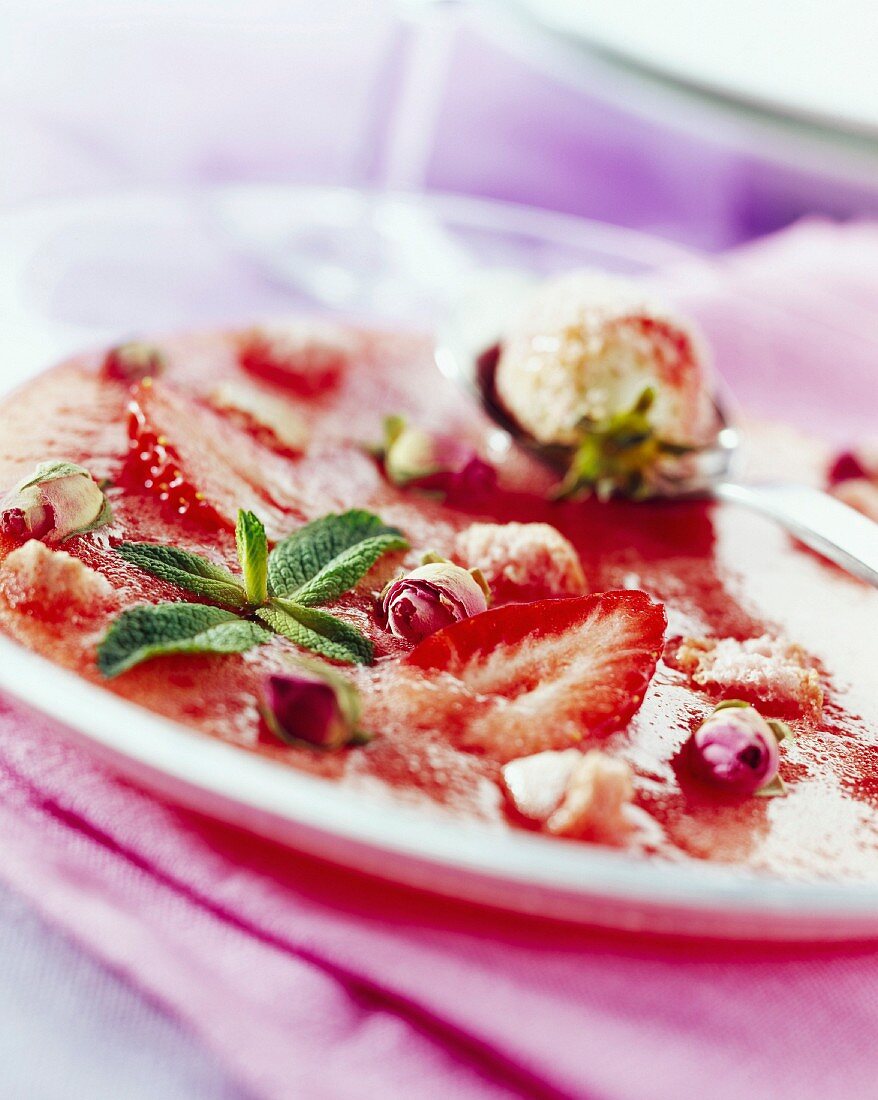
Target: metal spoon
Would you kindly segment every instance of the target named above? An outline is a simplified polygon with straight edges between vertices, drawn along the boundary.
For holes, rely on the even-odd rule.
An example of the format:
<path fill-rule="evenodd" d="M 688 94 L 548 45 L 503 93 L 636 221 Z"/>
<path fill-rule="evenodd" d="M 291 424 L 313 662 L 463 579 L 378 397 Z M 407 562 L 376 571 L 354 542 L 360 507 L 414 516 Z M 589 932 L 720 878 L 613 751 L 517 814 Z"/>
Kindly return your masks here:
<path fill-rule="evenodd" d="M 732 477 L 741 443 L 739 434 L 718 404 L 717 409 L 720 427 L 711 446 L 674 464 L 664 464 L 655 487 L 656 494 L 666 498 L 707 497 L 745 506 L 774 520 L 802 542 L 862 580 L 878 587 L 878 524 L 830 495 L 810 486 L 781 482 L 745 483 Z M 478 369 L 486 353 L 498 345 L 528 283 L 516 277 L 505 275 L 482 283 L 475 294 L 467 293 L 466 303 L 455 310 L 438 341 L 435 356 L 438 368 L 474 398 L 511 443 L 526 447 L 542 461 L 563 473 L 570 458 L 570 450 L 542 445 L 522 431 L 497 404 Z"/>

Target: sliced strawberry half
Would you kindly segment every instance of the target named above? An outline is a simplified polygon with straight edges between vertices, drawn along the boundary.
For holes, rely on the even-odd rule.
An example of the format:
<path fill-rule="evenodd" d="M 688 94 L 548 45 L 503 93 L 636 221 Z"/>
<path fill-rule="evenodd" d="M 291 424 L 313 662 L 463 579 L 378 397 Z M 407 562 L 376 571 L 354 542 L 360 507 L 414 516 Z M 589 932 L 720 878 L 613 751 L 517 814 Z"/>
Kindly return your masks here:
<path fill-rule="evenodd" d="M 427 638 L 405 660 L 399 687 L 413 699 L 422 695 L 421 709 L 428 708 L 422 726 L 434 718 L 461 749 L 488 754 L 501 762 L 544 750 L 571 747 L 587 737 L 600 737 L 624 726 L 641 704 L 662 648 L 666 621 L 665 610 L 642 591 L 620 590 L 573 598 L 503 606 L 458 623 Z"/>
<path fill-rule="evenodd" d="M 291 498 L 290 481 L 285 461 L 224 417 L 199 404 L 168 383 L 148 380 L 133 388 L 129 416 L 129 451 L 123 476 L 128 485 L 158 497 L 174 516 L 185 516 L 208 527 L 234 527 L 238 508 L 251 509 L 261 516 L 273 538 L 289 526 L 284 513 L 298 514 L 297 501 Z"/>
<path fill-rule="evenodd" d="M 275 385 L 280 386 L 306 397 L 315 396 L 335 386 L 356 349 L 356 343 L 350 334 L 340 327 L 314 321 L 294 321 L 260 326 L 242 333 L 238 338 L 238 360 L 243 369 Z"/>

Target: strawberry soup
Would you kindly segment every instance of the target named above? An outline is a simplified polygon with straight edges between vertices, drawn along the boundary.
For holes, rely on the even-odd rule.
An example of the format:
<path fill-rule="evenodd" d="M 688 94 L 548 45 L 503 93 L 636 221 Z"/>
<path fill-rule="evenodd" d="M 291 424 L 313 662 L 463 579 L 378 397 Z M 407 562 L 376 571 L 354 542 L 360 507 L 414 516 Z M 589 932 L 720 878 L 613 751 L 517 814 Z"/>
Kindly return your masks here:
<path fill-rule="evenodd" d="M 878 701 L 874 671 L 878 593 L 820 560 L 761 518 L 711 503 L 552 498 L 553 476 L 524 452 L 493 456 L 484 449 L 491 427 L 433 367 L 430 344 L 420 337 L 301 325 L 184 336 L 77 358 L 36 379 L 0 406 L 0 486 L 8 490 L 0 539 L 0 629 L 19 642 L 130 701 L 228 742 L 342 784 L 352 799 L 365 789 L 443 815 L 650 853 L 661 859 L 709 859 L 792 876 L 878 880 Z M 780 425 L 751 425 L 753 470 L 818 481 L 830 458 L 821 445 Z"/>

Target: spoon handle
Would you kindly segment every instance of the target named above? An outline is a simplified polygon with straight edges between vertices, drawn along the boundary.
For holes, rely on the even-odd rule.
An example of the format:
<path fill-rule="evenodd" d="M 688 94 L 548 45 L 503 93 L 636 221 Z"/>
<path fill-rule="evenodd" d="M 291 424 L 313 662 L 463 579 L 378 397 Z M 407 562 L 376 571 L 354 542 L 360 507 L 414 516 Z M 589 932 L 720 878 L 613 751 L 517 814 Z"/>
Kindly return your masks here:
<path fill-rule="evenodd" d="M 726 481 L 715 486 L 714 493 L 721 500 L 746 506 L 776 521 L 804 543 L 856 576 L 878 587 L 878 524 L 830 495 L 815 488 L 791 484 L 773 483 L 747 485 Z"/>

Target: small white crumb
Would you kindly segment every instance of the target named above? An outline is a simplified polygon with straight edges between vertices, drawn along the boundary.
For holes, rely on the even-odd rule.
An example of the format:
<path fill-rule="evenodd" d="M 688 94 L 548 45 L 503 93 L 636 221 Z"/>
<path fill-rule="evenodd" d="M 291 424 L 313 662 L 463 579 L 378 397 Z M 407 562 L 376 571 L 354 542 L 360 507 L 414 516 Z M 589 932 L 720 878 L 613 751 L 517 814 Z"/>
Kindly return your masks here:
<path fill-rule="evenodd" d="M 517 811 L 526 818 L 535 822 L 544 823 L 562 800 L 570 778 L 582 756 L 576 748 L 561 751 L 546 751 L 513 760 L 503 767 L 502 774 L 504 785 Z"/>
<path fill-rule="evenodd" d="M 570 542 L 553 527 L 544 523 L 523 523 L 512 522 L 505 524 L 476 523 L 458 533 L 454 545 L 454 557 L 467 568 L 479 568 L 482 572 L 497 601 L 528 600 L 546 597 L 579 595 L 585 591 L 585 579 L 578 554 Z"/>
<path fill-rule="evenodd" d="M 622 811 L 631 804 L 634 792 L 631 772 L 628 765 L 597 750 L 592 750 L 582 756 L 570 778 L 562 801 L 547 820 L 545 826 L 548 831 L 556 835 L 574 837 L 589 837 L 596 840 L 614 841 L 632 830 L 631 821 Z"/>
<path fill-rule="evenodd" d="M 806 656 L 801 647 L 793 643 L 764 635 L 757 638 L 740 641 L 731 638 L 719 639 L 703 639 L 685 638 L 676 653 L 676 662 L 699 686 L 719 688 L 724 691 L 737 691 L 768 703 L 778 703 L 812 715 L 819 715 L 822 709 L 823 694 L 817 673 L 807 662 Z"/>
<path fill-rule="evenodd" d="M 583 755 L 577 748 L 561 751 L 546 751 L 511 761 L 502 768 L 503 784 L 511 801 L 520 814 L 554 835 L 587 839 L 600 843 L 613 844 L 624 842 L 643 849 L 654 849 L 662 844 L 663 830 L 648 813 L 633 804 L 634 787 L 631 771 L 627 764 L 598 750 L 591 750 Z"/>
<path fill-rule="evenodd" d="M 241 414 L 258 426 L 268 431 L 284 447 L 293 451 L 302 451 L 307 447 L 309 435 L 307 424 L 286 399 L 277 397 L 250 383 L 228 380 L 223 382 L 211 393 L 210 400 L 212 405 L 221 410 L 229 410 Z"/>
<path fill-rule="evenodd" d="M 10 607 L 35 604 L 49 608 L 72 607 L 79 611 L 91 609 L 104 603 L 113 596 L 113 588 L 105 577 L 65 551 L 51 549 L 38 540 L 31 540 L 8 554 L 0 569 L 0 586 Z"/>

